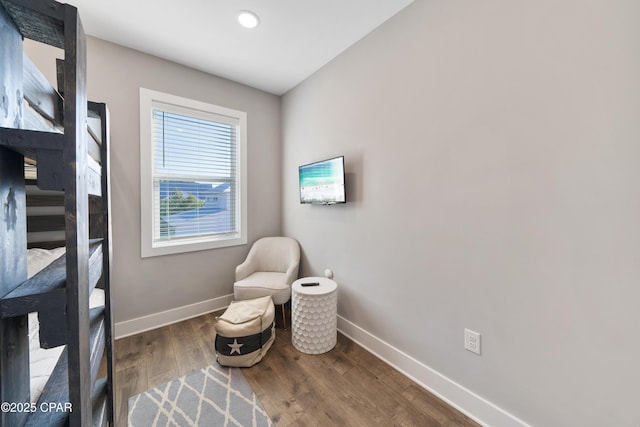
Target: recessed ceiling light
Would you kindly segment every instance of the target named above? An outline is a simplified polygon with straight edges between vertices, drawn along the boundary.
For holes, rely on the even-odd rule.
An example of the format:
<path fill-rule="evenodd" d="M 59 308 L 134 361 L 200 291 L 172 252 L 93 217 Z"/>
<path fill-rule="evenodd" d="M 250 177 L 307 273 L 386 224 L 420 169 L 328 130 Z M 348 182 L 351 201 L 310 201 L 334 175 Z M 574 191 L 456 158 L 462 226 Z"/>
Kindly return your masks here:
<path fill-rule="evenodd" d="M 247 28 L 252 29 L 258 26 L 260 22 L 258 16 L 254 13 L 250 11 L 240 11 L 237 16 L 238 21 L 243 27 Z"/>

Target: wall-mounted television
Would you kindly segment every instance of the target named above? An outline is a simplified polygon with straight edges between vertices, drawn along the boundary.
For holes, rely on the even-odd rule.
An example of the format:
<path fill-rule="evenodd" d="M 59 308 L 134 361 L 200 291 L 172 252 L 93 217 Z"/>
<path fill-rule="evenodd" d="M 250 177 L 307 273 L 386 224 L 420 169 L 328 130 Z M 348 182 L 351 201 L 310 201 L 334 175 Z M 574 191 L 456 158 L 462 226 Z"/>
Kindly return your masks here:
<path fill-rule="evenodd" d="M 299 166 L 299 175 L 300 203 L 305 204 L 329 204 L 346 203 L 344 160 L 344 156 L 334 158 L 320 161 L 301 166 Z"/>

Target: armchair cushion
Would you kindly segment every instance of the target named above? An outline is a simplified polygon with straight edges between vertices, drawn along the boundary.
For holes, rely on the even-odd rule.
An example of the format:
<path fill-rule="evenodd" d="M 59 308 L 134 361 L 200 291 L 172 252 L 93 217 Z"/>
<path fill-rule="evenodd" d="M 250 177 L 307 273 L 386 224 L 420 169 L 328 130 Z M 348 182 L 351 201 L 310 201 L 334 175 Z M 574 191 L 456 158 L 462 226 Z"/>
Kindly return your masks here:
<path fill-rule="evenodd" d="M 271 295 L 273 300 L 274 304 L 278 305 L 286 303 L 289 300 L 291 291 L 290 286 L 287 282 L 285 273 L 273 272 L 254 272 L 244 279 L 234 283 L 234 300 L 241 300 L 258 298 L 267 295 Z"/>

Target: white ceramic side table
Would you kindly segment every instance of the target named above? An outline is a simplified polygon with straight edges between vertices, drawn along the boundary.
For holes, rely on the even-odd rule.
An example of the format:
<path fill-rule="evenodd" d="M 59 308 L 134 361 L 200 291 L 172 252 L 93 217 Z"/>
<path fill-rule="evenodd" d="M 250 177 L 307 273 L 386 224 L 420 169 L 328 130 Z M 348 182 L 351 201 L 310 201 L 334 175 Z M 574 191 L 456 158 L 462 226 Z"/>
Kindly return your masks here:
<path fill-rule="evenodd" d="M 327 352 L 333 348 L 337 341 L 337 285 L 335 281 L 322 277 L 306 277 L 295 281 L 292 285 L 292 344 L 297 350 L 309 354 L 321 354 Z M 309 283 L 318 283 L 318 286 L 302 286 Z"/>

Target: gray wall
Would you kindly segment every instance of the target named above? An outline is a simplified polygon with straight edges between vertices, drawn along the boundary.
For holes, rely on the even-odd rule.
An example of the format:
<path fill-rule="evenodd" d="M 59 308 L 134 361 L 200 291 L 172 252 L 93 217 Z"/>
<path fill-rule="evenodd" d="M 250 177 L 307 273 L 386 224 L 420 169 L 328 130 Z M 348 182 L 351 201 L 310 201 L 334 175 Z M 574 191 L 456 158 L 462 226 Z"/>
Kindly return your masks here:
<path fill-rule="evenodd" d="M 640 2 L 617 0 L 610 1 L 544 0 L 534 2 L 433 0 L 417 1 L 283 97 L 283 232 L 299 240 L 304 251 L 302 275 L 321 275 L 325 268 L 332 268 L 339 285 L 339 315 L 522 419 L 538 426 L 640 426 L 638 411 L 640 296 L 640 53 Z M 311 206 L 298 204 L 297 165 L 345 154 L 349 203 L 339 206 Z M 479 357 L 463 349 L 463 328 L 481 332 L 484 352 Z"/>
<path fill-rule="evenodd" d="M 235 265 L 243 261 L 250 245 L 140 259 L 140 171 L 139 144 L 139 86 L 244 111 L 248 113 L 248 239 L 250 243 L 262 236 L 281 234 L 281 215 L 280 98 L 270 94 L 126 48 L 97 39 L 88 38 L 88 99 L 107 103 L 111 113 L 112 145 L 111 149 L 112 167 L 113 270 L 114 312 L 116 323 L 232 294 Z M 42 45 L 27 42 L 26 47 L 33 61 L 42 68 L 50 80 L 55 78 L 53 57 L 55 50 Z"/>

